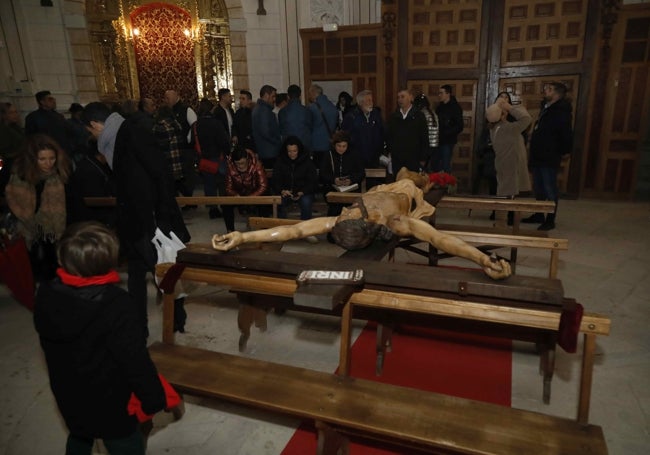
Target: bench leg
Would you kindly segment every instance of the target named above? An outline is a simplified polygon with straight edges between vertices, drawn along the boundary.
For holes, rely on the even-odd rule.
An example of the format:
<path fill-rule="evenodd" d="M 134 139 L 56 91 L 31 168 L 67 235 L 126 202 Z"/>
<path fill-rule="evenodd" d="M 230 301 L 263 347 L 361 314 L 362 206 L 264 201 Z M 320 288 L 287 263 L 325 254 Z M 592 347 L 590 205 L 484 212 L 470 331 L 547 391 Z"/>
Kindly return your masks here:
<path fill-rule="evenodd" d="M 551 388 L 551 384 L 554 372 L 555 360 L 555 343 L 551 346 L 545 346 L 543 354 L 540 360 L 543 364 L 543 400 L 544 404 L 550 404 Z"/>
<path fill-rule="evenodd" d="M 255 298 L 253 295 L 238 293 L 237 298 L 240 304 L 238 315 L 238 327 L 240 331 L 239 346 L 239 351 L 242 352 L 247 348 L 247 342 L 250 337 L 251 328 L 253 324 L 262 332 L 267 331 L 267 315 L 266 311 L 258 306 L 253 304 Z"/>
<path fill-rule="evenodd" d="M 316 427 L 318 432 L 317 455 L 349 455 L 349 439 L 324 423 L 316 420 Z"/>
<path fill-rule="evenodd" d="M 389 325 L 385 324 L 377 324 L 376 341 L 376 369 L 375 373 L 377 376 L 381 376 L 383 369 L 383 365 L 386 352 L 390 352 L 393 328 Z"/>
<path fill-rule="evenodd" d="M 163 328 L 162 339 L 163 343 L 168 344 L 174 344 L 174 339 L 175 339 L 173 327 L 174 325 L 174 302 L 176 294 L 174 291 L 174 293 L 164 294 L 163 297 Z"/>
<path fill-rule="evenodd" d="M 577 421 L 584 425 L 588 424 L 593 371 L 596 346 L 596 335 L 591 333 L 585 333 L 584 335 L 583 354 L 581 376 L 579 401 Z"/>

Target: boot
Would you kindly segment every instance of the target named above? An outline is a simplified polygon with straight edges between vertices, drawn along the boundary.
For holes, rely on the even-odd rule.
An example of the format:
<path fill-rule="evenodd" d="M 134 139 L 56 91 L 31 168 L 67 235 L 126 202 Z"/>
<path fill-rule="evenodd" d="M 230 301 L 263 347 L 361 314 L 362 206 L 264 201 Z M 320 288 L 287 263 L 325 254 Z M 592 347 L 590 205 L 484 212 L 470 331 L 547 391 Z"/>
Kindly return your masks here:
<path fill-rule="evenodd" d="M 533 224 L 544 223 L 545 219 L 543 213 L 536 213 L 532 215 L 521 220 L 522 223 Z"/>
<path fill-rule="evenodd" d="M 549 213 L 546 217 L 545 221 L 538 227 L 538 230 L 543 231 L 547 231 L 551 230 L 555 228 L 555 220 L 556 214 L 554 213 Z"/>
<path fill-rule="evenodd" d="M 554 211 L 553 213 L 549 213 L 544 221 L 538 228 L 538 230 L 543 231 L 547 231 L 551 230 L 555 228 L 555 221 L 558 208 L 558 199 L 556 198 L 554 202 L 555 202 L 555 206 Z"/>

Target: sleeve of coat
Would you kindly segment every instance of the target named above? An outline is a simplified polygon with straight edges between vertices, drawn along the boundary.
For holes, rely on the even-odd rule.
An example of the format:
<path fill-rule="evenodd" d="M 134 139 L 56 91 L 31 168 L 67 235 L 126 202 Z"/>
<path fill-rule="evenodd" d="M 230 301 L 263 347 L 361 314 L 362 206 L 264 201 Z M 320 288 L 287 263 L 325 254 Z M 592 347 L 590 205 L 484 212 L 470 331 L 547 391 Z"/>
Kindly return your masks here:
<path fill-rule="evenodd" d="M 256 175 L 256 179 L 258 182 L 258 187 L 256 191 L 250 194 L 250 196 L 261 196 L 265 194 L 269 188 L 268 181 L 266 174 L 266 171 L 263 166 L 261 162 L 257 162 L 257 165 L 255 171 Z"/>

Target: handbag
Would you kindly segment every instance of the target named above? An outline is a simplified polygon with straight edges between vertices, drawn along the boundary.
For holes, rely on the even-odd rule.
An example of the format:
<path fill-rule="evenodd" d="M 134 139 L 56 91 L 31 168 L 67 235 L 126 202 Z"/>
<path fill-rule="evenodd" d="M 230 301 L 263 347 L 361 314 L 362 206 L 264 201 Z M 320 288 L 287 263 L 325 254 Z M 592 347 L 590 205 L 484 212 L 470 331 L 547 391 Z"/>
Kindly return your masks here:
<path fill-rule="evenodd" d="M 202 153 L 200 143 L 198 138 L 196 122 L 192 126 L 194 137 L 194 146 L 196 151 L 199 158 L 198 165 L 198 170 L 201 172 L 211 174 L 217 174 L 219 167 L 219 162 L 210 160 L 202 157 Z"/>
<path fill-rule="evenodd" d="M 212 161 L 204 158 L 200 158 L 198 164 L 198 170 L 205 173 L 212 174 L 217 174 L 219 170 L 219 162 Z"/>

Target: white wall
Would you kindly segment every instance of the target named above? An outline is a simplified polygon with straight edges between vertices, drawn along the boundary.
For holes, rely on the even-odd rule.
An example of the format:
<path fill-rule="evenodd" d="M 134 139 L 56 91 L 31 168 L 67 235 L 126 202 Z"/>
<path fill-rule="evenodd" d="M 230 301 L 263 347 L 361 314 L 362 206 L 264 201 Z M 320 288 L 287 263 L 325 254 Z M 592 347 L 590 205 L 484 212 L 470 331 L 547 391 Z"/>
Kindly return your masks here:
<path fill-rule="evenodd" d="M 319 14 L 330 2 L 319 0 L 266 0 L 264 4 L 267 14 L 263 16 L 257 16 L 257 1 L 242 1 L 247 30 L 246 41 L 250 89 L 256 99 L 263 84 L 269 84 L 277 88 L 278 92 L 285 92 L 290 84 L 303 85 L 303 71 L 302 46 L 298 29 L 304 28 L 321 27 L 322 23 L 319 19 Z M 381 22 L 381 0 L 333 0 L 333 9 L 342 14 L 342 22 L 338 25 L 352 25 L 376 23 Z"/>
<path fill-rule="evenodd" d="M 2 70 L 0 86 L 1 98 L 16 104 L 23 114 L 36 108 L 36 103 L 32 95 L 41 90 L 50 90 L 57 100 L 57 109 L 64 112 L 76 98 L 76 89 L 72 59 L 65 24 L 68 17 L 64 14 L 62 1 L 53 1 L 53 7 L 42 7 L 39 0 L 2 0 L 0 4 L 1 25 L 7 40 L 0 48 L 0 59 Z M 72 21 L 80 19 L 76 16 Z"/>

